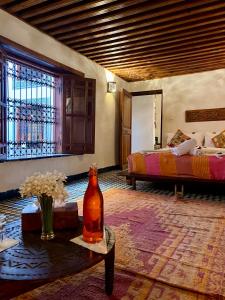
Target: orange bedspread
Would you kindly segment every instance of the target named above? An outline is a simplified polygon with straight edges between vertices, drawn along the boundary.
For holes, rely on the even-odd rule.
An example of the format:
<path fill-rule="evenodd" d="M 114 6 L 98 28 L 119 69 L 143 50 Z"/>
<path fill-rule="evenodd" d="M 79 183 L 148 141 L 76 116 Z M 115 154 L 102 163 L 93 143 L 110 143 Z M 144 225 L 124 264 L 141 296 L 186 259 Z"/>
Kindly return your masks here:
<path fill-rule="evenodd" d="M 169 152 L 161 152 L 159 153 L 152 153 L 148 154 L 136 153 L 129 155 L 128 160 L 128 172 L 133 173 L 147 175 L 175 176 L 194 177 L 192 178 L 208 179 L 225 180 L 225 157 L 221 157 L 219 158 L 213 155 L 209 156 L 205 155 L 199 156 L 186 155 L 180 156 L 176 156 Z"/>

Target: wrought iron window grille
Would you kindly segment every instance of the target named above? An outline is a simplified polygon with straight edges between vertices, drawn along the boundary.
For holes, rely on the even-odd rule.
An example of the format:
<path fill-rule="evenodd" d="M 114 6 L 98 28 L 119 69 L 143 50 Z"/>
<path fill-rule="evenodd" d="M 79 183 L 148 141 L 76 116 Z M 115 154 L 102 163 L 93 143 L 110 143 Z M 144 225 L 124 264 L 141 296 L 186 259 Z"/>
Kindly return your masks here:
<path fill-rule="evenodd" d="M 56 121 L 55 91 L 57 78 L 40 70 L 11 60 L 7 60 L 6 68 L 7 80 L 7 154 L 8 158 L 25 158 L 41 156 L 48 156 L 56 153 L 55 129 Z"/>

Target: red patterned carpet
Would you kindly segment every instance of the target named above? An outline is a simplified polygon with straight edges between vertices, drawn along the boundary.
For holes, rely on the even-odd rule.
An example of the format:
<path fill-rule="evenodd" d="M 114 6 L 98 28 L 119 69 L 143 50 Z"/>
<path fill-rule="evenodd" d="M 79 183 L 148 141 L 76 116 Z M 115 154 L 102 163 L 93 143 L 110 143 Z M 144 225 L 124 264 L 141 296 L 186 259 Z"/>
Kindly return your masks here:
<path fill-rule="evenodd" d="M 188 300 L 225 299 L 225 203 L 215 201 L 193 200 L 176 200 L 172 197 L 127 190 L 114 190 L 104 192 L 105 206 L 105 222 L 112 227 L 116 235 L 116 249 L 115 278 L 113 295 L 109 298 L 104 292 L 104 268 L 103 264 L 75 276 L 67 277 L 49 284 L 16 298 L 20 300 L 32 299 L 44 300 L 57 299 L 55 300 L 92 299 L 98 300 L 105 299 L 121 299 L 125 300 L 132 299 Z M 82 203 L 79 204 L 81 214 Z"/>

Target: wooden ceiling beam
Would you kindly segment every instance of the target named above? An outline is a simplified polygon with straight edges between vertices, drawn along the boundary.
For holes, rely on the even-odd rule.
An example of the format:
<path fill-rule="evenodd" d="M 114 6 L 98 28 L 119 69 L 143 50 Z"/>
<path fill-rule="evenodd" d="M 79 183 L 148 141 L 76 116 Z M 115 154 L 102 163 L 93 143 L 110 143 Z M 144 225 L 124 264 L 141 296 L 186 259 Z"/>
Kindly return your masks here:
<path fill-rule="evenodd" d="M 92 3 L 92 2 L 81 5 L 77 7 L 72 8 L 66 11 L 59 12 L 51 16 L 46 16 L 30 22 L 34 25 L 40 24 L 40 27 L 44 30 L 52 29 L 56 27 L 59 27 L 70 24 L 72 22 L 76 22 L 85 20 L 87 25 L 88 18 L 103 16 L 102 15 L 123 9 L 127 9 L 131 6 L 138 5 L 139 1 L 141 5 L 149 0 L 125 0 L 121 1 L 115 0 L 103 0 L 101 1 L 97 0 Z M 71 14 L 75 15 L 69 16 Z"/>
<path fill-rule="evenodd" d="M 107 66 L 107 69 L 112 70 L 118 69 L 118 68 L 122 69 L 133 68 L 137 67 L 138 68 L 150 65 L 170 64 L 183 62 L 186 61 L 190 61 L 190 60 L 194 62 L 198 60 L 199 60 L 199 55 L 186 55 L 181 56 L 176 56 L 171 58 L 167 58 L 147 59 L 140 60 L 136 62 L 128 62 L 121 64 L 114 64 L 111 66 Z M 225 48 L 221 51 L 215 51 L 212 53 L 201 53 L 201 57 L 200 60 L 215 58 L 214 59 L 218 58 L 225 57 Z"/>
<path fill-rule="evenodd" d="M 120 45 L 120 42 L 124 41 L 127 44 L 131 43 L 133 44 L 137 44 L 141 43 L 142 40 L 146 41 L 146 39 L 151 40 L 154 42 L 161 41 L 167 41 L 171 36 L 171 39 L 184 36 L 185 39 L 185 37 L 189 37 L 192 33 L 193 31 L 193 36 L 196 32 L 202 32 L 207 31 L 206 23 L 202 25 L 204 26 L 200 26 L 191 24 L 187 27 L 185 27 L 185 30 L 182 30 L 178 27 L 171 28 L 170 30 L 162 30 L 161 33 L 157 31 L 155 34 L 149 35 L 142 33 L 144 32 L 139 32 L 139 34 L 127 39 L 121 40 L 116 43 Z M 217 22 L 215 27 L 211 26 L 210 25 L 208 20 L 207 19 L 208 28 L 212 28 L 212 33 L 216 28 L 216 32 L 220 30 L 222 28 L 224 28 L 225 21 L 225 17 L 223 17 L 223 21 L 219 20 L 219 24 Z M 92 46 L 95 45 L 96 50 L 99 46 L 104 47 L 113 48 L 114 42 L 110 43 L 111 42 L 105 43 L 98 43 L 97 41 L 93 41 Z M 87 46 L 84 44 L 81 49 L 77 46 L 80 45 L 76 43 L 75 45 L 66 45 L 69 46 L 75 49 L 81 53 L 85 51 L 85 49 L 89 49 L 89 45 L 91 45 L 89 42 Z M 215 20 L 210 20 L 210 23 L 215 23 Z M 209 33 L 210 35 L 210 31 L 209 29 Z"/>
<path fill-rule="evenodd" d="M 154 1 L 144 0 L 124 0 L 119 2 L 121 7 L 118 11 L 118 4 L 112 5 L 106 9 L 95 10 L 89 11 L 85 11 L 81 14 L 65 18 L 64 19 L 48 23 L 45 25 L 40 24 L 40 28 L 43 30 L 47 30 L 51 29 L 52 30 L 57 27 L 61 28 L 62 26 L 70 24 L 76 22 L 84 20 L 86 24 L 89 24 L 89 18 L 94 18 L 93 26 L 98 18 L 100 20 L 99 16 L 104 18 L 104 14 L 109 14 L 105 17 L 105 21 L 110 21 L 115 18 L 118 19 L 134 15 L 138 13 L 143 13 L 146 9 L 150 9 L 160 8 L 167 5 L 171 2 L 172 3 L 180 2 L 181 0 Z"/>
<path fill-rule="evenodd" d="M 204 26 L 202 25 L 208 26 L 211 24 L 218 22 L 224 22 L 225 18 L 224 11 L 220 9 L 212 13 L 202 14 L 192 17 L 179 20 L 174 20 L 174 22 L 168 22 L 160 24 L 154 25 L 150 25 L 141 29 L 131 30 L 125 33 L 121 33 L 117 32 L 116 34 L 107 33 L 103 33 L 95 34 L 91 36 L 91 42 L 90 40 L 90 36 L 85 36 L 77 38 L 69 42 L 64 43 L 72 47 L 78 44 L 82 43 L 87 46 L 95 44 L 97 45 L 100 44 L 112 42 L 119 40 L 126 39 L 130 39 L 138 35 L 142 35 L 153 34 L 157 31 L 162 33 L 164 30 L 170 33 L 178 31 L 183 30 L 191 29 L 200 26 Z M 225 1 L 224 4 L 225 6 Z"/>
<path fill-rule="evenodd" d="M 213 56 L 206 56 L 200 59 L 199 57 L 194 59 L 192 58 L 187 58 L 182 60 L 182 62 L 181 62 L 177 59 L 178 60 L 163 62 L 159 63 L 147 62 L 146 60 L 146 63 L 138 66 L 137 65 L 132 67 L 128 67 L 132 69 L 132 70 L 149 69 L 152 67 L 157 68 L 165 68 L 167 67 L 172 69 L 178 66 L 182 68 L 196 64 L 197 65 L 211 63 L 217 63 L 218 61 L 221 62 L 225 63 L 225 52 L 220 58 L 216 58 Z M 114 72 L 119 69 L 122 71 L 122 70 L 126 70 L 120 67 L 116 68 L 109 68 L 107 69 L 113 72 Z"/>
<path fill-rule="evenodd" d="M 108 18 L 95 19 L 94 23 L 93 21 L 88 25 L 81 23 L 76 24 L 54 30 L 51 31 L 51 35 L 55 36 L 58 40 L 64 41 L 77 37 L 86 35 L 103 32 L 101 33 L 111 32 L 111 34 L 119 32 L 127 31 L 140 28 L 147 26 L 170 21 L 180 18 L 190 16 L 189 12 L 182 2 L 170 6 L 164 10 L 151 10 L 147 9 L 141 14 L 136 14 L 132 16 L 132 19 L 122 18 L 107 22 Z M 211 4 L 211 6 L 206 5 L 205 2 L 198 0 L 193 4 L 192 11 L 192 15 L 205 12 L 224 7 L 224 3 Z M 214 2 L 216 0 L 211 0 Z"/>
<path fill-rule="evenodd" d="M 225 46 L 219 46 L 215 47 L 212 47 L 208 49 L 203 48 L 203 50 L 192 50 L 188 52 L 184 52 L 172 54 L 168 54 L 168 53 L 162 55 L 158 54 L 150 54 L 129 58 L 121 59 L 115 60 L 117 59 L 108 59 L 107 61 L 100 63 L 105 65 L 104 66 L 108 68 L 109 67 L 120 65 L 122 66 L 123 64 L 132 63 L 137 63 L 143 61 L 147 60 L 145 59 L 152 60 L 156 60 L 154 61 L 161 60 L 170 59 L 178 57 L 181 59 L 185 57 L 200 57 L 205 54 L 211 53 L 215 53 L 215 55 L 218 55 L 218 53 L 223 53 L 221 52 L 225 50 Z"/>
<path fill-rule="evenodd" d="M 62 0 L 64 1 L 58 0 L 60 1 L 55 1 L 46 5 L 42 7 L 34 8 L 33 9 L 28 11 L 22 12 L 19 15 L 20 17 L 26 20 L 32 17 L 48 13 L 61 8 L 62 9 L 67 6 L 74 4 L 74 5 L 78 3 L 84 1 L 82 0 Z"/>
<path fill-rule="evenodd" d="M 152 1 L 146 0 L 93 0 L 89 1 L 79 0 L 52 1 L 44 0 L 30 1 L 32 0 L 19 1 L 1 0 L 0 7 L 51 35 L 68 46 L 82 53 L 121 77 L 128 81 L 141 80 L 187 74 L 225 68 L 225 2 L 220 0 L 156 0 Z"/>
<path fill-rule="evenodd" d="M 181 66 L 179 65 L 175 66 L 159 67 L 155 68 L 155 70 L 158 70 L 164 72 L 175 72 L 185 70 L 188 72 L 190 71 L 188 70 L 198 69 L 203 67 L 205 68 L 212 67 L 216 69 L 222 68 L 221 67 L 221 63 L 224 64 L 225 62 L 224 58 L 223 60 L 218 60 L 218 62 L 207 62 L 209 63 L 203 62 L 204 63 L 199 62 L 198 64 L 194 65 L 188 64 Z M 132 69 L 134 72 L 134 70 L 138 72 L 145 71 L 151 71 L 152 68 L 154 69 L 154 67 L 151 68 L 144 68 L 136 69 Z"/>
<path fill-rule="evenodd" d="M 42 17 L 40 17 L 34 20 L 31 20 L 31 24 L 36 25 L 43 24 L 50 24 L 48 25 L 42 25 L 45 30 L 49 25 L 51 29 L 52 24 L 54 26 L 52 27 L 65 25 L 69 23 L 73 20 L 79 21 L 80 20 L 84 20 L 86 14 L 86 19 L 92 16 L 100 15 L 107 12 L 108 10 L 107 8 L 103 9 L 100 7 L 107 5 L 112 4 L 111 8 L 117 9 L 115 8 L 119 5 L 118 4 L 114 4 L 112 3 L 119 1 L 117 0 L 95 0 L 97 1 L 83 3 L 75 7 L 70 8 L 66 10 L 62 10 L 59 12 L 55 13 L 50 16 L 46 15 Z M 73 14 L 75 15 L 71 17 L 68 15 L 71 15 Z M 122 6 L 124 7 L 125 6 L 121 4 L 121 8 Z M 63 20 L 60 18 L 65 17 Z"/>
<path fill-rule="evenodd" d="M 137 70 L 137 71 L 143 68 L 160 67 L 169 67 L 171 68 L 175 66 L 175 65 L 183 67 L 192 64 L 199 64 L 197 63 L 201 60 L 197 58 L 192 62 L 191 59 L 184 60 L 184 62 L 180 63 L 180 61 L 173 61 L 165 63 L 159 63 L 157 64 L 153 62 L 149 63 L 147 60 L 145 64 L 132 66 L 133 65 L 126 67 L 128 68 L 123 68 L 119 65 L 111 68 L 106 68 L 110 71 L 114 73 L 119 69 L 122 71 L 122 70 L 126 71 L 130 69 Z M 207 61 L 213 62 L 217 62 L 217 59 L 212 57 L 204 57 L 202 60 L 203 62 L 209 60 Z M 225 57 L 224 55 L 220 58 L 218 58 L 218 61 L 222 61 L 225 62 Z M 225 68 L 224 64 L 221 68 L 224 68 L 225 70 Z"/>
<path fill-rule="evenodd" d="M 95 59 L 99 57 L 102 58 L 118 54 L 122 54 L 124 55 L 132 53 L 139 53 L 139 51 L 141 51 L 140 53 L 144 53 L 147 49 L 147 51 L 152 50 L 155 48 L 167 49 L 171 49 L 175 48 L 184 46 L 184 47 L 188 47 L 190 45 L 194 46 L 196 44 L 202 43 L 210 41 L 224 39 L 225 41 L 225 27 L 222 31 L 222 29 L 218 32 L 216 33 L 200 35 L 196 37 L 189 37 L 189 39 L 177 39 L 165 42 L 160 42 L 160 41 L 155 43 L 150 40 L 145 45 L 141 44 L 141 45 L 137 44 L 137 46 L 132 45 L 132 46 L 124 48 L 113 49 L 109 48 L 104 50 L 105 51 L 99 51 L 97 48 L 95 52 L 94 50 L 91 52 L 82 51 L 82 55 L 83 54 L 91 58 L 91 59 Z"/>
<path fill-rule="evenodd" d="M 204 43 L 204 45 L 202 44 L 191 45 L 182 47 L 178 46 L 174 49 L 162 49 L 158 48 L 155 52 L 155 49 L 150 49 L 150 48 L 143 51 L 136 51 L 135 53 L 131 53 L 118 55 L 112 55 L 108 57 L 95 59 L 90 56 L 89 57 L 97 62 L 102 63 L 102 62 L 111 60 L 116 59 L 118 60 L 123 59 L 138 57 L 142 57 L 146 55 L 158 56 L 163 55 L 178 54 L 184 52 L 188 53 L 189 51 L 191 52 L 195 50 L 198 51 L 208 49 L 213 49 L 217 47 L 225 46 L 225 38 L 223 42 L 219 39 L 217 42 L 216 39 L 213 41 L 209 41 Z"/>
<path fill-rule="evenodd" d="M 132 71 L 132 69 L 128 72 L 121 72 L 118 70 L 115 74 L 120 77 L 127 81 L 139 81 L 153 79 L 168 77 L 172 76 L 185 75 L 189 74 L 194 73 L 209 71 L 216 70 L 221 68 L 221 64 L 211 64 L 213 65 L 203 66 L 204 70 L 203 70 L 197 66 L 194 66 L 187 69 L 188 68 L 165 70 L 155 70 L 154 68 L 147 70 L 145 70 L 141 69 L 137 71 L 137 70 Z M 132 75 L 133 73 L 133 77 L 132 79 Z"/>
<path fill-rule="evenodd" d="M 154 36 L 154 34 L 147 36 L 137 36 L 130 39 L 126 39 L 108 44 L 96 45 L 86 46 L 81 44 L 76 46 L 76 50 L 85 53 L 92 50 L 97 50 L 98 52 L 103 51 L 110 49 L 126 49 L 126 47 L 131 47 L 134 45 L 144 45 L 150 42 L 152 43 L 162 41 L 160 42 L 174 41 L 178 41 L 187 39 L 187 40 L 193 37 L 207 36 L 207 34 L 216 34 L 225 28 L 225 22 L 213 24 L 209 27 L 206 26 L 193 28 L 190 32 L 190 30 L 185 31 L 185 30 L 169 34 L 162 32 L 158 32 Z"/>
<path fill-rule="evenodd" d="M 125 53 L 129 51 L 133 52 L 140 49 L 144 49 L 149 47 L 149 45 L 153 47 L 154 46 L 159 46 L 163 48 L 168 45 L 176 45 L 176 43 L 180 45 L 186 42 L 188 44 L 194 42 L 198 39 L 202 41 L 203 41 L 202 37 L 205 37 L 205 39 L 210 38 L 215 36 L 215 33 L 209 34 L 206 31 L 204 34 L 200 34 L 193 37 L 190 36 L 182 38 L 178 38 L 165 41 L 151 42 L 151 40 L 147 40 L 143 42 L 134 44 L 139 46 L 135 46 L 131 44 L 129 46 L 117 47 L 109 49 L 109 48 L 99 50 L 99 49 L 94 50 L 90 51 L 81 51 L 83 55 L 87 56 L 91 55 L 95 55 L 96 52 L 99 55 L 109 53 L 112 51 L 113 54 L 115 50 L 119 52 L 117 53 Z M 223 30 L 219 29 L 218 33 L 220 35 L 225 33 L 225 29 Z M 75 50 L 79 51 L 79 48 Z"/>
<path fill-rule="evenodd" d="M 1 0 L 0 3 L 1 7 L 5 5 L 10 4 L 15 1 L 13 0 Z"/>
<path fill-rule="evenodd" d="M 151 71 L 138 73 L 132 72 L 130 72 L 126 74 L 118 72 L 115 74 L 119 77 L 123 79 L 128 82 L 134 82 L 146 80 L 150 80 L 164 78 L 174 76 L 178 76 L 201 72 L 201 70 L 199 69 L 192 69 L 187 71 L 183 70 L 179 70 L 168 72 L 170 71 L 165 72 L 152 70 L 152 73 Z M 206 71 L 211 71 L 216 70 L 216 66 L 206 67 Z"/>
<path fill-rule="evenodd" d="M 46 2 L 48 0 L 27 0 L 16 4 L 12 3 L 14 4 L 8 8 L 7 9 L 8 12 L 11 13 L 16 13 L 20 11 L 25 9 L 30 8 L 33 6 L 35 6 L 42 3 Z M 0 4 L 2 4 L 1 2 Z"/>

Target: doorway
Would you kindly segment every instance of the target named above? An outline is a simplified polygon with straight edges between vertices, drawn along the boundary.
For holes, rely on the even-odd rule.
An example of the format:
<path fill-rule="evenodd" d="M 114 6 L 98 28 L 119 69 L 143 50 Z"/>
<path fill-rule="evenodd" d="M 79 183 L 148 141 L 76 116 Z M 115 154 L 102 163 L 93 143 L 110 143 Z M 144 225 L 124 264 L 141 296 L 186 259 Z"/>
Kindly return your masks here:
<path fill-rule="evenodd" d="M 123 170 L 127 168 L 127 158 L 130 153 L 138 151 L 149 150 L 157 149 L 162 147 L 162 122 L 163 100 L 163 94 L 162 90 L 153 90 L 141 92 L 136 92 L 130 93 L 124 90 L 120 94 L 120 168 Z M 148 105 L 148 110 L 145 105 L 139 105 L 141 100 L 140 99 L 139 104 L 137 100 L 138 112 L 138 119 L 142 121 L 144 115 L 147 121 L 145 121 L 138 125 L 134 136 L 133 137 L 132 127 L 134 120 L 132 120 L 133 112 L 132 106 L 136 101 L 137 97 L 141 97 Z M 142 144 L 140 147 L 140 137 L 142 134 L 142 142 L 148 141 L 148 144 Z M 132 145 L 137 145 L 135 146 L 132 150 Z M 135 141 L 135 135 L 137 139 L 139 140 Z M 145 114 L 147 110 L 149 113 Z M 148 127 L 147 123 L 150 124 Z"/>
<path fill-rule="evenodd" d="M 136 92 L 132 92 L 132 141 L 131 152 L 147 151 L 155 149 L 158 149 L 162 147 L 162 117 L 163 99 L 163 95 L 162 90 L 150 90 L 152 91 Z"/>

